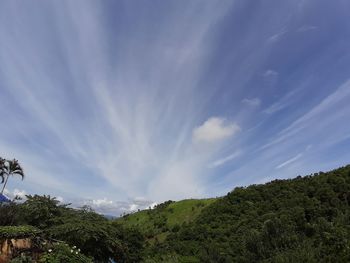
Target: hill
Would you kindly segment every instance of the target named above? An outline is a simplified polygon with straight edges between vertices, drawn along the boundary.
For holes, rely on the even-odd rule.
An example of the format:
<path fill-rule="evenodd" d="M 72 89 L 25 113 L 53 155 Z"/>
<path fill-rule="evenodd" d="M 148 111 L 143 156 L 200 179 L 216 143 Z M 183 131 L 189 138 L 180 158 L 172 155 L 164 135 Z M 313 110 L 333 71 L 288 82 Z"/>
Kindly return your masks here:
<path fill-rule="evenodd" d="M 142 254 L 145 262 L 282 262 L 350 262 L 350 165 L 327 173 L 322 172 L 315 174 L 288 180 L 276 180 L 263 185 L 253 185 L 245 188 L 241 187 L 236 188 L 225 196 L 216 200 L 210 200 L 206 205 L 196 212 L 188 208 L 194 206 L 185 204 L 192 201 L 185 201 L 165 204 L 154 211 L 142 211 L 122 220 L 124 224 L 132 225 L 138 228 L 147 235 L 149 230 L 157 231 L 154 242 L 149 242 Z M 183 206 L 188 207 L 180 212 Z M 170 212 L 172 207 L 175 212 Z"/>
<path fill-rule="evenodd" d="M 151 243 L 158 242 L 163 242 L 170 232 L 178 230 L 183 224 L 192 222 L 198 217 L 203 209 L 216 201 L 218 199 L 213 198 L 209 199 L 189 199 L 176 202 L 170 200 L 158 205 L 153 209 L 145 210 L 124 216 L 117 221 L 127 228 L 137 228 L 145 236 L 147 241 Z"/>

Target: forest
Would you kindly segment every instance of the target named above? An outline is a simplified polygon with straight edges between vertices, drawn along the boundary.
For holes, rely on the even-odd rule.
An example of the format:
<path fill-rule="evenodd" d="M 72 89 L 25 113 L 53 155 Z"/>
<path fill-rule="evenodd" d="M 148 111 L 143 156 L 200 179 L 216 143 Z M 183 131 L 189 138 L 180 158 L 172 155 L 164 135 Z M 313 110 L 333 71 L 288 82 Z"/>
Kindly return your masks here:
<path fill-rule="evenodd" d="M 26 199 L 0 203 L 0 241 L 24 238 L 32 240 L 32 247 L 28 249 L 14 251 L 11 262 L 143 262 L 274 262 L 278 263 L 297 262 L 350 262 L 350 165 L 328 172 L 322 172 L 285 180 L 275 180 L 266 184 L 237 187 L 225 196 L 218 198 L 198 200 L 168 201 L 153 208 L 111 220 L 87 207 L 74 209 L 50 196 L 28 195 Z"/>

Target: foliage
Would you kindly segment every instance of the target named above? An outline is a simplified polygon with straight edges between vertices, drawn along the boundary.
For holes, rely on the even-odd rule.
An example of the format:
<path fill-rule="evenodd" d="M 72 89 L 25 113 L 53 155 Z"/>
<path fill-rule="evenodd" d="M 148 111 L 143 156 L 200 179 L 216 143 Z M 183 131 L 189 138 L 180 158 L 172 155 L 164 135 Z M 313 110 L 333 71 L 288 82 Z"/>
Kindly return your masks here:
<path fill-rule="evenodd" d="M 35 263 L 35 262 L 32 258 L 31 256 L 25 255 L 21 255 L 11 260 L 10 263 Z"/>
<path fill-rule="evenodd" d="M 47 229 L 46 231 L 50 237 L 57 239 L 66 241 L 69 244 L 79 246 L 84 254 L 91 256 L 97 260 L 103 262 L 107 262 L 111 258 L 117 260 L 123 255 L 123 248 L 119 239 L 117 239 L 116 231 L 107 219 L 93 212 L 86 210 L 80 210 L 66 209 L 65 213 L 58 217 L 55 225 Z"/>
<path fill-rule="evenodd" d="M 192 257 L 194 262 L 321 262 L 350 262 L 350 165 L 327 173 L 321 173 L 311 176 L 301 177 L 291 180 L 277 180 L 264 185 L 253 185 L 246 188 L 237 188 L 221 199 L 202 210 L 201 214 L 193 221 L 187 224 L 183 224 L 178 230 L 168 235 L 164 243 L 157 244 L 146 250 L 145 258 L 152 258 L 157 262 L 162 262 L 161 258 L 167 255 L 177 255 L 181 263 L 181 258 Z"/>
<path fill-rule="evenodd" d="M 26 201 L 22 203 L 13 202 L 2 206 L 0 206 L 0 219 L 8 225 L 15 224 L 21 224 L 21 226 L 0 226 L 0 236 L 18 238 L 27 236 L 31 234 L 34 236 L 40 233 L 43 239 L 48 240 L 49 244 L 52 240 L 61 240 L 72 246 L 78 246 L 83 254 L 91 257 L 97 262 L 109 262 L 111 258 L 118 262 L 136 262 L 140 259 L 141 251 L 143 248 L 143 236 L 136 230 L 128 230 L 123 226 L 116 224 L 86 207 L 79 209 L 70 208 L 66 205 L 61 204 L 54 198 L 48 196 L 28 195 Z M 1 216 L 3 212 L 6 212 L 4 218 Z M 20 219 L 13 217 L 16 213 Z M 43 246 L 38 245 L 39 249 Z M 24 224 L 32 226 L 23 226 Z"/>
<path fill-rule="evenodd" d="M 115 236 L 120 240 L 123 247 L 123 255 L 119 257 L 119 261 L 122 262 L 138 262 L 142 261 L 142 253 L 144 245 L 145 240 L 144 237 L 138 229 L 134 228 L 126 228 L 118 223 L 118 222 L 115 221 L 111 223 L 113 227 L 115 230 Z"/>
<path fill-rule="evenodd" d="M 203 209 L 217 200 L 215 199 L 189 199 L 176 202 L 170 200 L 158 205 L 153 209 L 149 209 L 125 216 L 117 220 L 120 224 L 129 228 L 136 228 L 143 234 L 147 241 L 147 243 L 154 244 L 161 242 L 163 242 L 168 234 L 173 231 L 177 231 L 182 224 L 194 221 L 196 217 L 198 217 Z"/>
<path fill-rule="evenodd" d="M 56 198 L 44 195 L 45 196 L 33 195 L 27 195 L 26 197 L 27 199 L 21 207 L 23 211 L 23 216 L 25 221 L 29 224 L 37 227 L 41 229 L 45 229 L 57 223 L 57 218 L 61 216 L 65 212 L 66 205 L 60 205 L 60 202 Z"/>
<path fill-rule="evenodd" d="M 80 253 L 80 249 L 75 246 L 71 247 L 66 244 L 67 243 L 60 242 L 58 243 L 54 243 L 53 246 L 48 249 L 41 257 L 39 261 L 41 263 L 87 263 L 91 262 L 92 263 L 93 261 L 92 259 Z"/>
<path fill-rule="evenodd" d="M 35 227 L 27 225 L 28 226 L 22 225 L 24 226 L 0 226 L 0 239 L 6 239 L 11 238 L 9 239 L 16 238 L 29 238 L 34 237 L 43 232 Z"/>
<path fill-rule="evenodd" d="M 21 207 L 17 202 L 13 201 L 12 201 L 8 203 L 0 203 L 0 226 L 15 225 L 23 224 L 24 223 L 22 211 Z"/>

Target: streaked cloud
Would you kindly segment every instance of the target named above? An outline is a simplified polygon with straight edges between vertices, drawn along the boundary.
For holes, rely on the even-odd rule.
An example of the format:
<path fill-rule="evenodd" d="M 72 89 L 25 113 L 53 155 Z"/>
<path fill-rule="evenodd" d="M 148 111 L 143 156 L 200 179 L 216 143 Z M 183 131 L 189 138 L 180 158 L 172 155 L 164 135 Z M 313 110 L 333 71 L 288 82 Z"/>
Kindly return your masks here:
<path fill-rule="evenodd" d="M 242 103 L 252 107 L 259 107 L 261 103 L 261 100 L 259 98 L 255 98 L 249 99 L 246 98 L 242 100 Z"/>
<path fill-rule="evenodd" d="M 269 37 L 268 40 L 270 42 L 275 42 L 281 39 L 287 32 L 288 31 L 284 29 L 279 32 Z"/>
<path fill-rule="evenodd" d="M 292 104 L 293 104 L 293 98 L 302 90 L 300 89 L 294 89 L 286 94 L 281 98 L 275 102 L 270 105 L 270 106 L 263 110 L 263 113 L 270 114 L 272 114 L 281 110 L 287 107 Z"/>
<path fill-rule="evenodd" d="M 238 157 L 239 155 L 240 157 L 241 152 L 239 151 L 237 151 L 229 155 L 215 161 L 211 163 L 209 167 L 214 168 L 222 165 Z"/>
<path fill-rule="evenodd" d="M 277 166 L 276 165 L 276 169 L 279 169 L 284 167 L 298 160 L 299 159 L 304 155 L 302 154 L 301 153 L 289 159 L 282 163 Z"/>
<path fill-rule="evenodd" d="M 309 25 L 303 25 L 305 26 L 300 26 L 302 27 L 298 28 L 297 32 L 304 32 L 316 30 L 318 29 L 318 27 Z"/>

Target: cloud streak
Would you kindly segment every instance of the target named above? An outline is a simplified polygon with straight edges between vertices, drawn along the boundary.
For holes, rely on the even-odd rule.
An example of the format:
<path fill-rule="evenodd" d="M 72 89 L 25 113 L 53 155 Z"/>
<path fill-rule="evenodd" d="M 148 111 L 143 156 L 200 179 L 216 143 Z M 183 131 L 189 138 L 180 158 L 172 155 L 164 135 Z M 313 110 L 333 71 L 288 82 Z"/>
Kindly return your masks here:
<path fill-rule="evenodd" d="M 276 169 L 279 169 L 284 167 L 296 161 L 302 157 L 303 155 L 301 154 L 299 154 L 295 156 L 282 163 L 277 166 L 276 165 Z"/>
<path fill-rule="evenodd" d="M 224 165 L 226 163 L 236 158 L 241 154 L 240 151 L 237 151 L 227 156 L 217 160 L 210 164 L 210 167 L 213 168 Z"/>

